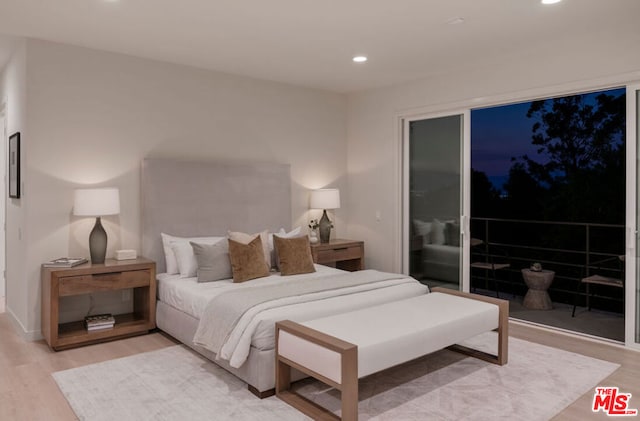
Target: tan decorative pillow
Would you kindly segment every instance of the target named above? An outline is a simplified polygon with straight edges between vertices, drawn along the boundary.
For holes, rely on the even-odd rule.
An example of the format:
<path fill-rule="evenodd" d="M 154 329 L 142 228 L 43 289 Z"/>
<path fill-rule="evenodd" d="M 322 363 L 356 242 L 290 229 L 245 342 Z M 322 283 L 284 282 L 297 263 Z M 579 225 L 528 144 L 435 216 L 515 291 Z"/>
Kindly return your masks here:
<path fill-rule="evenodd" d="M 228 238 L 240 243 L 245 244 L 249 244 L 255 237 L 255 236 L 259 235 L 262 244 L 265 261 L 269 264 L 269 269 L 271 266 L 271 256 L 269 244 L 269 233 L 267 229 L 259 233 L 251 234 L 240 232 L 236 232 L 228 231 Z"/>
<path fill-rule="evenodd" d="M 289 275 L 309 273 L 315 272 L 308 236 L 307 235 L 291 238 L 284 238 L 274 235 L 274 243 L 281 275 Z"/>
<path fill-rule="evenodd" d="M 242 282 L 253 279 L 268 276 L 269 274 L 269 266 L 265 260 L 260 236 L 256 236 L 249 244 L 245 244 L 229 239 L 229 256 L 231 264 L 234 283 Z"/>

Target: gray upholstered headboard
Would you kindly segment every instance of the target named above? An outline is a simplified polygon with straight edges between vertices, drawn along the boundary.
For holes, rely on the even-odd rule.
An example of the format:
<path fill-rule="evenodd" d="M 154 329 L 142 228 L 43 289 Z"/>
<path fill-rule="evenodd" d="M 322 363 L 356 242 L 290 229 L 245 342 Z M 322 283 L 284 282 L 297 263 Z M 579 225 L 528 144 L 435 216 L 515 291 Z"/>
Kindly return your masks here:
<path fill-rule="evenodd" d="M 266 229 L 276 231 L 281 228 L 289 229 L 291 224 L 291 186 L 289 165 L 279 164 L 249 164 L 185 161 L 165 159 L 144 159 L 142 166 L 142 255 L 156 261 L 158 274 L 165 271 L 164 255 L 161 242 L 161 232 L 177 236 L 203 236 L 226 235 L 227 230 L 250 232 L 256 232 Z"/>

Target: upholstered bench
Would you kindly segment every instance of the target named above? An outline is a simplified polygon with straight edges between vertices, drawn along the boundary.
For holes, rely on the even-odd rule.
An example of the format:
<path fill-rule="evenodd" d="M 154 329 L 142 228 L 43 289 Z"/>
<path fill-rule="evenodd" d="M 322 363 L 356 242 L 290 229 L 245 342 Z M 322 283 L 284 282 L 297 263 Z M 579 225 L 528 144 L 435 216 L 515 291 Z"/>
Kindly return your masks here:
<path fill-rule="evenodd" d="M 276 323 L 276 393 L 281 399 L 315 419 L 324 418 L 337 418 L 332 413 L 290 390 L 292 367 L 342 391 L 342 420 L 356 420 L 358 415 L 358 379 L 446 347 L 501 365 L 507 364 L 508 355 L 508 301 L 441 288 L 435 288 L 428 294 L 301 323 L 283 321 Z M 455 344 L 461 341 L 491 330 L 498 330 L 498 356 L 491 355 Z"/>

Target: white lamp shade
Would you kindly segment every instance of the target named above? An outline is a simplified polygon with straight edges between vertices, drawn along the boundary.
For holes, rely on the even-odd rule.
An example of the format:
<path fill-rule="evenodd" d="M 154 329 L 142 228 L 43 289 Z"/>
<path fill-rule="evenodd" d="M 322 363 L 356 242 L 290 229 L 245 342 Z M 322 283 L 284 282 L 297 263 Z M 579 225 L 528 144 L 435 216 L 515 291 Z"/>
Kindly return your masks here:
<path fill-rule="evenodd" d="M 74 207 L 73 214 L 79 216 L 102 216 L 119 214 L 120 210 L 119 188 L 98 188 L 96 189 L 81 189 L 75 190 L 74 197 Z"/>
<path fill-rule="evenodd" d="M 339 189 L 320 189 L 311 191 L 310 202 L 310 209 L 336 209 L 340 208 L 340 196 Z"/>

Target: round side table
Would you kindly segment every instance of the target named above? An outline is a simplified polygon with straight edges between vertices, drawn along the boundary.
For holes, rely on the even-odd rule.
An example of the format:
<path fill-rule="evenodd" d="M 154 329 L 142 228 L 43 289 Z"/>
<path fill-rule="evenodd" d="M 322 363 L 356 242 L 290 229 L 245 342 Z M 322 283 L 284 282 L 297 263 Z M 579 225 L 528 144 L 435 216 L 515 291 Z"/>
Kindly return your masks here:
<path fill-rule="evenodd" d="M 523 306 L 529 309 L 544 310 L 548 310 L 553 309 L 552 301 L 547 291 L 553 281 L 555 275 L 554 271 L 547 270 L 537 271 L 533 271 L 529 269 L 522 269 L 522 274 L 526 284 L 529 289 L 524 297 Z"/>

